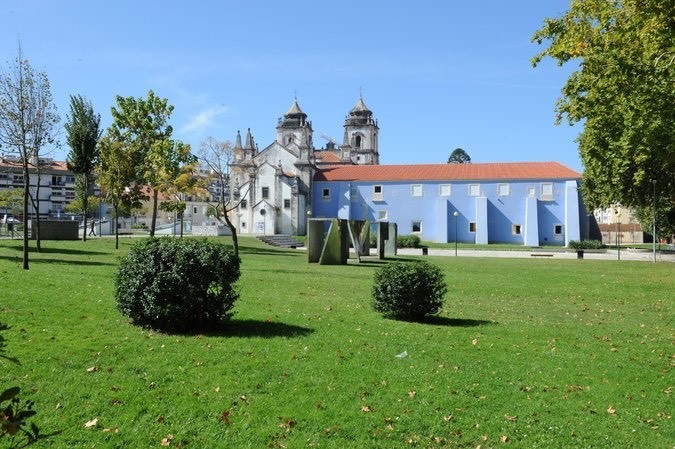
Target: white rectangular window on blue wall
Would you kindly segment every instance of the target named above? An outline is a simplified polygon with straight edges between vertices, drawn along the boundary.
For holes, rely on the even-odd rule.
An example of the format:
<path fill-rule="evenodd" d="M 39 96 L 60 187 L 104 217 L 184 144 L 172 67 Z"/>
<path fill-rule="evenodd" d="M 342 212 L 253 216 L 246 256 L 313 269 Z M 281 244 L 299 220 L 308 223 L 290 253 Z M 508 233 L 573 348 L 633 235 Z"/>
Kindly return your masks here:
<path fill-rule="evenodd" d="M 414 233 L 421 233 L 422 231 L 422 221 L 413 221 L 411 224 L 411 232 Z"/>
<path fill-rule="evenodd" d="M 440 185 L 439 186 L 439 195 L 442 196 L 451 196 L 451 185 L 449 184 L 442 184 Z"/>
<path fill-rule="evenodd" d="M 379 210 L 378 213 L 377 219 L 380 221 L 386 221 L 387 219 L 387 211 L 385 210 Z"/>
<path fill-rule="evenodd" d="M 528 187 L 527 190 L 527 196 L 532 198 L 536 196 L 536 188 L 534 187 Z"/>
<path fill-rule="evenodd" d="M 372 200 L 375 201 L 383 201 L 383 186 L 381 185 L 374 185 L 373 188 L 373 195 Z"/>
<path fill-rule="evenodd" d="M 330 200 L 330 188 L 323 188 L 322 191 L 322 199 L 325 200 Z"/>
<path fill-rule="evenodd" d="M 471 196 L 476 197 L 480 196 L 480 185 L 478 184 L 470 184 L 468 187 L 468 195 Z"/>
<path fill-rule="evenodd" d="M 509 196 L 510 194 L 510 186 L 511 185 L 503 183 L 505 184 L 498 184 L 498 188 L 497 190 L 498 196 Z"/>
<path fill-rule="evenodd" d="M 542 183 L 541 186 L 541 199 L 544 200 L 549 200 L 553 199 L 553 184 L 551 183 Z"/>
<path fill-rule="evenodd" d="M 421 184 L 415 184 L 411 185 L 411 196 L 416 197 L 421 197 L 423 194 L 423 189 Z"/>

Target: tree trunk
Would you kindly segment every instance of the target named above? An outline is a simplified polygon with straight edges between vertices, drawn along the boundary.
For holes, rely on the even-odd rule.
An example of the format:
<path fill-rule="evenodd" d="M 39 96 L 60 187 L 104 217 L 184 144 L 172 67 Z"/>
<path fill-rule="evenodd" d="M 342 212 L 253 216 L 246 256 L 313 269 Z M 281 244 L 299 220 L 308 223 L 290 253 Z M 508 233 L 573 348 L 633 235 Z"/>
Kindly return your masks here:
<path fill-rule="evenodd" d="M 228 217 L 227 212 L 225 212 L 224 215 L 225 221 L 227 225 L 231 232 L 232 236 L 233 252 L 236 257 L 238 257 L 239 256 L 237 232 L 235 227 Z"/>
<path fill-rule="evenodd" d="M 150 232 L 150 237 L 154 237 L 156 224 L 158 205 L 158 190 L 157 190 L 153 188 L 153 207 Z"/>
<path fill-rule="evenodd" d="M 83 216 L 84 217 L 83 242 L 86 242 L 87 238 L 87 221 L 88 199 L 88 192 L 89 184 L 87 175 L 85 175 L 84 188 L 84 194 L 82 198 Z"/>
<path fill-rule="evenodd" d="M 23 209 L 23 270 L 29 270 L 28 235 L 28 215 L 29 193 L 30 182 L 29 175 L 28 167 L 26 158 L 24 158 L 23 164 L 24 186 Z"/>
<path fill-rule="evenodd" d="M 118 209 L 116 205 L 114 205 L 114 212 L 115 216 L 114 217 L 115 237 L 115 250 L 119 249 L 119 237 L 118 216 Z"/>

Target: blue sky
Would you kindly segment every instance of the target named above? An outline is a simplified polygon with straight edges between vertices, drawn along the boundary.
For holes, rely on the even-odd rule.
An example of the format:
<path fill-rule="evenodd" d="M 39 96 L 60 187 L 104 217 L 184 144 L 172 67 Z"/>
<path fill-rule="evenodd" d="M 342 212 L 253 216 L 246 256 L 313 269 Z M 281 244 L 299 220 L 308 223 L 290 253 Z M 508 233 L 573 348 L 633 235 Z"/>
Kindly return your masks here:
<path fill-rule="evenodd" d="M 0 7 L 0 60 L 4 68 L 16 55 L 19 41 L 33 68 L 46 71 L 63 124 L 68 113 L 69 94 L 81 94 L 90 100 L 107 128 L 116 96 L 145 96 L 150 88 L 175 106 L 172 120 L 175 137 L 197 148 L 207 136 L 233 141 L 238 130 L 250 128 L 261 149 L 273 141 L 277 119 L 289 109 L 295 96 L 313 124 L 315 147 L 323 147 L 322 133 L 342 142 L 344 118 L 361 95 L 380 124 L 380 160 L 382 164 L 445 163 L 451 151 L 461 146 L 475 162 L 558 161 L 575 170 L 582 170 L 575 141 L 581 127 L 555 124 L 554 104 L 572 67 L 559 67 L 549 60 L 534 69 L 528 61 L 540 48 L 529 40 L 547 17 L 558 17 L 569 7 L 568 0 L 503 0 L 331 1 L 299 0 L 289 2 L 255 0 L 235 1 L 118 0 L 114 2 L 74 0 L 2 0 Z M 52 156 L 62 160 L 69 149 L 65 145 Z"/>

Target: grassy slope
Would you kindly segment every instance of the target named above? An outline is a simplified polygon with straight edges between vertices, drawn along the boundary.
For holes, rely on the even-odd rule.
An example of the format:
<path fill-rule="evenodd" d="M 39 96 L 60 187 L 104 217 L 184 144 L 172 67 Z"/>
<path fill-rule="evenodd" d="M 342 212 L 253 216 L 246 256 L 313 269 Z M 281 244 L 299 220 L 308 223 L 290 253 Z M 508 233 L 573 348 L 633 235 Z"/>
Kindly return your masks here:
<path fill-rule="evenodd" d="M 370 309 L 370 285 L 379 261 L 330 267 L 307 264 L 305 253 L 272 249 L 243 238 L 241 295 L 231 327 L 220 335 L 163 335 L 132 327 L 115 309 L 112 286 L 118 256 L 126 250 L 128 239 L 117 254 L 109 240 L 102 239 L 86 242 L 44 242 L 47 253 L 32 255 L 31 271 L 21 271 L 19 242 L 0 241 L 0 321 L 13 326 L 5 333 L 7 355 L 19 358 L 21 365 L 1 362 L 0 386 L 20 385 L 24 397 L 35 400 L 38 414 L 34 419 L 43 433 L 54 434 L 34 447 L 156 447 L 171 434 L 171 447 L 477 447 L 501 447 L 503 437 L 511 447 L 669 447 L 673 441 L 671 368 L 673 265 L 600 261 L 505 259 L 429 258 L 446 270 L 450 289 L 442 315 L 428 323 L 398 322 L 381 318 Z M 83 424 L 97 417 L 97 425 L 86 429 Z M 394 357 L 405 350 L 409 357 Z"/>

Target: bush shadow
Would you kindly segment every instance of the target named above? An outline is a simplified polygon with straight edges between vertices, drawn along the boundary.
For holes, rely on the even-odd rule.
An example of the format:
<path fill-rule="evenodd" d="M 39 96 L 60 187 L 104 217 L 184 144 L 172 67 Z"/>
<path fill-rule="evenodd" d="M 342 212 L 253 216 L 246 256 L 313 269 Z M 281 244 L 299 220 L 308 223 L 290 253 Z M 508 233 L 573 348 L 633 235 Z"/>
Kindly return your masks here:
<path fill-rule="evenodd" d="M 197 335 L 201 335 L 213 337 L 234 337 L 257 338 L 275 338 L 280 337 L 289 338 L 305 336 L 314 332 L 314 329 L 278 322 L 247 319 L 242 320 L 232 319 L 225 322 L 219 327 L 205 331 L 183 332 L 182 335 L 187 335 L 192 336 Z"/>
<path fill-rule="evenodd" d="M 428 316 L 416 319 L 398 319 L 401 321 L 439 326 L 456 327 L 473 327 L 498 324 L 497 322 L 486 320 L 465 319 L 436 316 Z M 389 319 L 395 319 L 394 317 Z"/>

